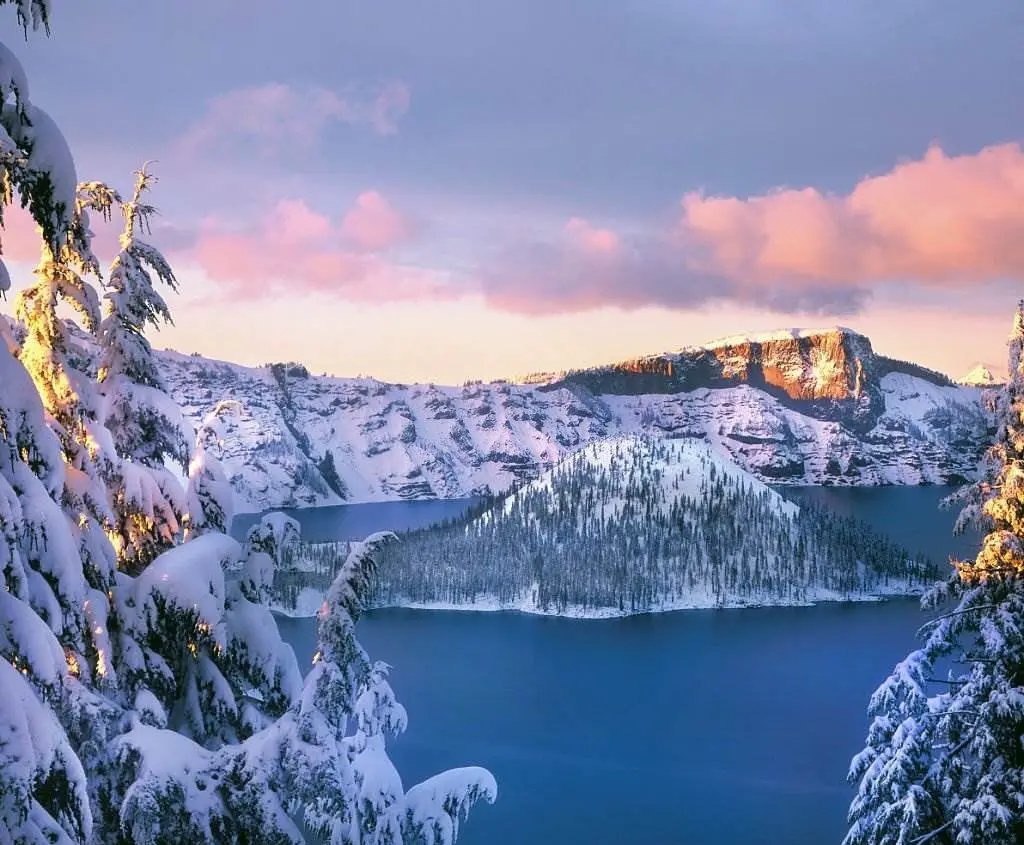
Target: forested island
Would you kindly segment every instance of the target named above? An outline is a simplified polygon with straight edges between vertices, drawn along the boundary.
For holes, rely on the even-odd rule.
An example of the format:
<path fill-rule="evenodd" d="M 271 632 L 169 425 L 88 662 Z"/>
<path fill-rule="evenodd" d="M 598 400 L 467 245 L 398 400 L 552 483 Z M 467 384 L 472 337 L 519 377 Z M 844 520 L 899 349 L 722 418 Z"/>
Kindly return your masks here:
<path fill-rule="evenodd" d="M 459 518 L 425 530 L 404 533 L 384 550 L 371 601 L 375 606 L 414 606 L 517 610 L 571 616 L 606 616 L 685 608 L 804 604 L 817 601 L 867 599 L 918 592 L 937 577 L 936 565 L 906 551 L 860 522 L 791 503 L 701 441 L 634 437 L 611 438 L 588 445 L 536 480 L 499 497 L 488 497 Z M 318 607 L 321 592 L 348 551 L 346 542 L 299 545 L 276 578 L 275 602 L 282 611 L 303 616 Z"/>

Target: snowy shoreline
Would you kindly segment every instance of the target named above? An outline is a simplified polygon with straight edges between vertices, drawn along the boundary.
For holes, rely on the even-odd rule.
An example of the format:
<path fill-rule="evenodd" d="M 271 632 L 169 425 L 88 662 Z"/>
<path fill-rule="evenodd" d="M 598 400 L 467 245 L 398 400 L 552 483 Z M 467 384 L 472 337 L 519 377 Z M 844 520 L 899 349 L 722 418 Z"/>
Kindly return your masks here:
<path fill-rule="evenodd" d="M 801 601 L 771 600 L 733 600 L 720 604 L 708 599 L 681 600 L 642 610 L 626 611 L 611 607 L 599 608 L 587 608 L 580 606 L 569 606 L 563 611 L 541 608 L 534 603 L 526 600 L 514 603 L 502 603 L 491 596 L 468 603 L 424 602 L 403 602 L 372 606 L 368 610 L 383 610 L 402 609 L 430 611 L 456 611 L 474 613 L 510 612 L 538 616 L 586 620 L 620 619 L 625 617 L 696 610 L 727 610 L 778 607 L 811 607 L 822 604 L 869 603 L 920 597 L 927 588 L 922 586 L 890 592 L 850 596 L 824 594 Z M 274 603 L 269 607 L 274 613 L 292 618 L 314 618 L 323 602 L 323 595 L 317 591 L 309 589 L 300 593 L 295 608 L 287 608 Z"/>

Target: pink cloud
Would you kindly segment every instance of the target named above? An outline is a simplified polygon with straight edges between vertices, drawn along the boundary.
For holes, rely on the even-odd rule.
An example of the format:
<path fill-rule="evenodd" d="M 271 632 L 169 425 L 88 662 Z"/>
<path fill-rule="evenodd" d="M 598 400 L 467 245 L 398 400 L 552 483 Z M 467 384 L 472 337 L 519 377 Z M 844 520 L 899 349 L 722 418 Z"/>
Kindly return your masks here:
<path fill-rule="evenodd" d="M 3 217 L 3 229 L 0 236 L 4 261 L 35 265 L 40 258 L 41 244 L 41 235 L 37 226 L 28 211 L 15 204 L 6 208 Z M 90 213 L 89 228 L 93 234 L 92 249 L 102 264 L 111 260 L 118 251 L 118 241 L 122 226 L 122 218 L 118 215 L 106 220 L 96 213 Z"/>
<path fill-rule="evenodd" d="M 793 313 L 840 316 L 858 312 L 873 290 L 885 286 L 905 290 L 970 290 L 976 285 L 1024 278 L 1024 150 L 1019 143 L 985 148 L 976 154 L 950 157 L 934 146 L 919 160 L 901 163 L 884 175 L 862 178 L 847 195 L 831 195 L 812 188 L 779 190 L 747 198 L 688 193 L 681 199 L 682 218 L 672 228 L 628 236 L 574 217 L 548 239 L 510 244 L 481 269 L 479 281 L 486 300 L 494 307 L 522 313 L 571 312 L 609 306 L 630 309 L 655 306 L 686 310 L 717 301 Z"/>
<path fill-rule="evenodd" d="M 616 253 L 620 247 L 620 238 L 616 233 L 608 229 L 595 227 L 583 218 L 574 217 L 569 220 L 564 229 L 565 236 L 577 247 L 591 253 L 610 255 Z"/>
<path fill-rule="evenodd" d="M 371 190 L 363 193 L 358 196 L 354 207 L 346 213 L 342 221 L 341 229 L 346 238 L 356 247 L 368 251 L 379 251 L 394 245 L 408 238 L 411 234 L 411 225 L 407 218 L 395 211 L 386 199 L 377 192 Z"/>
<path fill-rule="evenodd" d="M 485 299 L 494 308 L 522 314 L 570 313 L 610 306 L 627 309 L 657 306 L 679 309 L 697 308 L 713 300 L 726 300 L 785 311 L 809 313 L 849 313 L 859 308 L 864 292 L 848 286 L 796 285 L 767 285 L 705 272 L 693 266 L 685 243 L 668 231 L 626 236 L 611 229 L 598 226 L 583 218 L 573 217 L 551 241 L 512 243 L 482 269 L 479 279 Z"/>
<path fill-rule="evenodd" d="M 852 284 L 874 284 L 899 281 L 930 285 L 957 285 L 1024 277 L 1024 151 L 1018 143 L 985 148 L 977 154 L 951 157 L 934 146 L 919 160 L 900 164 L 884 175 L 862 179 L 847 196 L 828 195 L 811 188 L 778 191 L 745 199 L 687 194 L 682 201 L 681 235 L 693 252 L 688 263 L 693 268 L 731 278 L 767 283 L 834 282 Z"/>
<path fill-rule="evenodd" d="M 227 294 L 255 300 L 283 292 L 327 293 L 347 300 L 382 302 L 427 298 L 432 299 L 453 298 L 461 294 L 439 273 L 388 262 L 372 251 L 396 236 L 401 216 L 375 191 L 361 195 L 356 205 L 337 225 L 299 200 L 281 201 L 258 225 L 234 232 L 218 221 L 207 219 L 194 245 L 180 257 L 195 262 Z M 388 217 L 392 228 L 367 224 L 365 231 L 361 230 L 362 242 L 354 245 L 349 221 L 353 213 L 359 221 Z M 367 195 L 379 199 L 365 202 Z"/>
<path fill-rule="evenodd" d="M 34 263 L 39 260 L 41 247 L 41 236 L 35 223 L 27 211 L 13 205 L 5 209 L 3 215 L 3 229 L 0 235 L 0 245 L 2 245 L 2 256 L 5 262 Z"/>
<path fill-rule="evenodd" d="M 409 88 L 403 82 L 391 81 L 372 89 L 352 87 L 337 91 L 317 86 L 301 87 L 275 83 L 227 92 L 208 101 L 203 116 L 188 129 L 178 143 L 179 149 L 187 153 L 227 139 L 250 139 L 262 146 L 280 151 L 292 146 L 308 148 L 316 143 L 328 126 L 338 123 L 356 126 L 368 126 L 381 135 L 396 134 L 399 121 L 408 110 L 411 99 Z"/>

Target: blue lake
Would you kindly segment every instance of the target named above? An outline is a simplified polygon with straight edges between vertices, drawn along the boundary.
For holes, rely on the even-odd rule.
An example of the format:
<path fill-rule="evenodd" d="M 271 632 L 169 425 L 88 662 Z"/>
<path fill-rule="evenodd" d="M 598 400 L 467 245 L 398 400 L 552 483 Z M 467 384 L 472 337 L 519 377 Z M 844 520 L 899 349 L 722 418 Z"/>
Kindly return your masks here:
<path fill-rule="evenodd" d="M 376 531 L 399 531 L 423 528 L 460 515 L 478 499 L 464 498 L 460 499 L 416 501 L 394 501 L 280 510 L 299 521 L 303 540 L 313 542 L 361 539 Z M 237 514 L 231 525 L 231 534 L 239 539 L 244 538 L 246 531 L 260 518 L 260 514 Z"/>
<path fill-rule="evenodd" d="M 911 599 L 878 604 L 680 612 L 601 621 L 564 620 L 515 614 L 388 610 L 371 612 L 360 624 L 360 638 L 372 657 L 393 664 L 392 684 L 410 713 L 410 731 L 391 742 L 392 756 L 408 785 L 444 768 L 475 763 L 492 769 L 499 782 L 499 802 L 477 807 L 459 837 L 465 845 L 548 843 L 552 845 L 671 845 L 678 843 L 821 845 L 840 842 L 852 789 L 844 781 L 850 758 L 864 743 L 867 698 L 896 662 L 914 646 L 914 632 L 926 618 Z M 954 513 L 936 509 L 944 488 L 800 489 L 783 492 L 860 518 L 910 547 L 940 559 L 970 553 L 973 539 L 950 536 Z M 360 531 L 409 527 L 400 516 L 420 513 L 421 504 L 440 506 L 436 519 L 450 516 L 466 502 L 349 506 L 347 515 L 316 514 L 319 530 L 329 531 L 332 519 L 340 537 L 358 523 Z M 307 666 L 314 649 L 314 620 L 280 619 L 282 630 Z"/>

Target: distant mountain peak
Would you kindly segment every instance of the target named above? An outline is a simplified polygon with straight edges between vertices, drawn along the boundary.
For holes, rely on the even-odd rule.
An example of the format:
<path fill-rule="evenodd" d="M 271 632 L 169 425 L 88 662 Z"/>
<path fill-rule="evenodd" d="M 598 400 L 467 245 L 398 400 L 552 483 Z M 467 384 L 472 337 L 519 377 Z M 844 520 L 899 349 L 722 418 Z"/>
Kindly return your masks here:
<path fill-rule="evenodd" d="M 780 340 L 644 358 L 529 384 L 472 382 L 462 386 L 392 385 L 369 379 L 321 378 L 297 366 L 246 367 L 173 353 L 159 353 L 162 375 L 190 419 L 199 420 L 221 399 L 239 400 L 244 412 L 225 436 L 224 464 L 239 500 L 239 511 L 344 502 L 460 497 L 485 489 L 499 491 L 536 477 L 582 445 L 611 436 L 637 434 L 704 440 L 761 481 L 806 484 L 958 483 L 972 477 L 989 437 L 989 419 L 977 389 L 958 387 L 941 374 L 876 354 L 864 336 L 838 327 L 823 330 L 789 329 Z"/>
<path fill-rule="evenodd" d="M 964 386 L 989 387 L 1000 385 L 1005 383 L 1005 379 L 996 376 L 994 372 L 996 368 L 982 362 L 976 362 L 968 372 L 958 380 L 959 384 Z"/>

